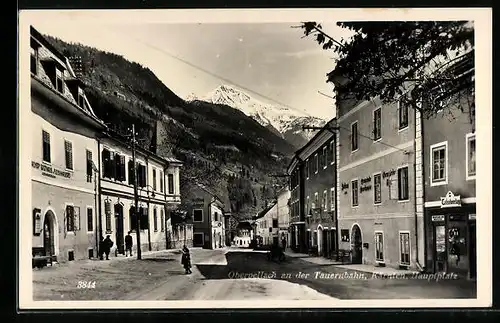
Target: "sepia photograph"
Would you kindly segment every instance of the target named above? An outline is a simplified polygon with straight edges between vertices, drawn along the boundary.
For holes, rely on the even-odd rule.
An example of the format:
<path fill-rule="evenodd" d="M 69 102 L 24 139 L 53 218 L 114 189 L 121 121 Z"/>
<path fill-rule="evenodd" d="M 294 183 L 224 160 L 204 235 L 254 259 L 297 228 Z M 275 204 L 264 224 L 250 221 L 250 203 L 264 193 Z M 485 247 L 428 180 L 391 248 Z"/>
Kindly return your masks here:
<path fill-rule="evenodd" d="M 151 308 L 312 307 L 335 308 L 364 307 L 491 307 L 491 69 L 491 9 L 440 9 L 210 10 L 24 10 L 19 14 L 19 146 L 18 283 L 20 308 Z"/>

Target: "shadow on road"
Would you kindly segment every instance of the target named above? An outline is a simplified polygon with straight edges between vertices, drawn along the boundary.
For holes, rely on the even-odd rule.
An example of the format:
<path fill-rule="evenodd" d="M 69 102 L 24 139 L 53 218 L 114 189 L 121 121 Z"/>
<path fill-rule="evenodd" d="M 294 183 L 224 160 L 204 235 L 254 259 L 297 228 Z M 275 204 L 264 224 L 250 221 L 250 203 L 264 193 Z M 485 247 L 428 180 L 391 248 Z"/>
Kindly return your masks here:
<path fill-rule="evenodd" d="M 156 257 L 154 258 L 143 258 L 143 261 L 146 262 L 170 262 L 177 261 L 177 259 L 169 258 L 160 257 Z"/>
<path fill-rule="evenodd" d="M 359 272 L 354 270 L 343 269 L 330 265 L 320 265 L 309 263 L 301 259 L 289 258 L 282 262 L 269 261 L 265 253 L 235 251 L 226 253 L 227 265 L 205 264 L 197 264 L 196 267 L 205 279 L 230 279 L 253 278 L 282 280 L 307 286 L 319 292 L 333 297 L 345 299 L 391 299 L 404 298 L 408 299 L 415 298 L 476 298 L 476 285 L 465 280 L 445 281 L 437 281 L 398 279 L 372 279 L 372 274 Z M 326 275 L 337 275 L 333 278 L 318 277 L 319 273 Z"/>

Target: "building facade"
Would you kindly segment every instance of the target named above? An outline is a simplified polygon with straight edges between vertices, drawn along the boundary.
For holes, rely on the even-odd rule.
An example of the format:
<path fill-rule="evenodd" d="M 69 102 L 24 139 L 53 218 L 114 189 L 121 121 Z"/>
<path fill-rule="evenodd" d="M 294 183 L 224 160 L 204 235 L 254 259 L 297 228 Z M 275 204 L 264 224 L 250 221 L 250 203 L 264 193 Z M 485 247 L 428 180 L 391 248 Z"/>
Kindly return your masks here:
<path fill-rule="evenodd" d="M 194 185 L 190 190 L 190 200 L 187 204 L 187 212 L 191 215 L 193 223 L 193 246 L 211 249 L 223 248 L 225 245 L 226 235 L 224 212 L 224 205 L 220 199 L 206 187 L 202 185 Z"/>
<path fill-rule="evenodd" d="M 422 215 L 417 213 L 417 199 L 422 204 L 422 190 L 417 190 L 417 174 L 421 167 L 421 160 L 416 160 L 416 114 L 414 110 L 398 102 L 384 104 L 376 98 L 369 101 L 356 102 L 341 99 L 337 100 L 338 136 L 337 149 L 338 171 L 337 189 L 339 210 L 338 217 L 340 232 L 340 248 L 351 251 L 351 262 L 401 268 L 420 268 L 423 257 L 424 225 Z"/>
<path fill-rule="evenodd" d="M 293 251 L 298 252 L 308 252 L 308 247 L 306 241 L 306 227 L 304 203 L 305 198 L 304 191 L 304 163 L 296 154 L 287 169 L 287 173 L 290 179 L 289 182 L 290 198 L 288 202 L 290 218 L 290 246 Z"/>
<path fill-rule="evenodd" d="M 137 249 L 137 230 L 139 230 L 141 240 L 141 250 L 146 251 L 169 249 L 173 234 L 169 225 L 170 213 L 178 207 L 181 201 L 179 186 L 179 178 L 181 162 L 173 158 L 165 159 L 141 148 L 136 148 L 136 161 L 138 204 L 138 213 L 135 212 L 134 185 L 134 167 L 131 146 L 122 141 L 118 140 L 116 136 L 102 135 L 99 140 L 99 169 L 100 177 L 99 186 L 100 208 L 99 217 L 100 233 L 104 236 L 109 234 L 114 243 L 113 251 L 119 254 L 125 254 L 124 237 L 130 231 L 133 238 L 133 249 Z M 136 216 L 140 216 L 140 228 L 137 228 L 137 221 Z"/>
<path fill-rule="evenodd" d="M 31 175 L 32 185 L 33 235 L 32 241 L 33 253 L 51 256 L 56 262 L 94 257 L 97 253 L 96 249 L 98 243 L 95 224 L 97 204 L 96 177 L 92 165 L 98 164 L 96 135 L 107 128 L 93 113 L 83 90 L 84 86 L 76 77 L 67 58 L 60 53 L 39 33 L 31 27 L 31 101 L 32 171 Z"/>
<path fill-rule="evenodd" d="M 299 180 L 303 183 L 303 201 L 305 217 L 306 239 L 307 250 L 312 253 L 329 258 L 335 257 L 338 249 L 336 211 L 336 155 L 335 134 L 333 128 L 336 124 L 336 120 L 332 119 L 303 147 L 295 153 L 299 159 L 304 161 L 304 169 L 303 178 Z"/>
<path fill-rule="evenodd" d="M 291 196 L 290 191 L 288 187 L 284 187 L 277 192 L 277 206 L 278 228 L 278 232 L 281 245 L 285 239 L 285 247 L 290 247 L 290 215 L 289 211 L 288 202 Z"/>
<path fill-rule="evenodd" d="M 278 218 L 278 205 L 276 201 L 274 201 L 267 206 L 264 210 L 257 215 L 257 219 L 255 220 L 256 228 L 256 236 L 260 239 L 262 244 L 267 246 L 279 243 L 278 242 L 279 237 Z"/>
<path fill-rule="evenodd" d="M 432 272 L 451 272 L 472 278 L 476 278 L 476 146 L 474 121 L 474 115 L 469 106 L 464 106 L 462 111 L 457 108 L 450 111 L 455 118 L 451 121 L 442 111 L 434 117 L 422 120 L 423 146 L 423 168 L 425 187 L 426 259 L 426 268 Z"/>

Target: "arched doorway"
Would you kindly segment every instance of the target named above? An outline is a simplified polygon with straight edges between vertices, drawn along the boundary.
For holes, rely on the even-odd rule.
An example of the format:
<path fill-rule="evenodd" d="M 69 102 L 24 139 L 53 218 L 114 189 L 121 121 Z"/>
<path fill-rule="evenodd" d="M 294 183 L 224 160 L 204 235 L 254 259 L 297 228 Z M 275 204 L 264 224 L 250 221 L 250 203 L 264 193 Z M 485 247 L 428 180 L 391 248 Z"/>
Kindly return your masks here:
<path fill-rule="evenodd" d="M 323 251 L 324 246 L 323 239 L 324 239 L 323 234 L 324 236 L 323 227 L 320 225 L 318 225 L 317 232 L 317 238 L 318 256 L 319 256 L 323 255 L 324 249 Z"/>
<path fill-rule="evenodd" d="M 351 243 L 352 259 L 352 263 L 355 264 L 362 264 L 362 238 L 361 231 L 358 225 L 354 224 L 351 230 Z"/>
<path fill-rule="evenodd" d="M 56 221 L 54 213 L 48 209 L 44 217 L 43 232 L 43 243 L 45 255 L 52 256 L 56 255 L 55 237 L 58 233 L 56 229 Z"/>

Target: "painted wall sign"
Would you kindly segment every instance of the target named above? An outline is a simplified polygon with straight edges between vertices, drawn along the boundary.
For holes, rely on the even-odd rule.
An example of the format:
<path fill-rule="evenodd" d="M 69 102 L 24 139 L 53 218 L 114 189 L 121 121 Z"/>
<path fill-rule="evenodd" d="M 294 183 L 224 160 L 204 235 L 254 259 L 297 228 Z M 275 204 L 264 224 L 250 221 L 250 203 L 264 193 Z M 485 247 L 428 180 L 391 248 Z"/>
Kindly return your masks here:
<path fill-rule="evenodd" d="M 344 190 L 348 189 L 349 188 L 349 184 L 347 183 L 342 183 L 341 185 L 341 189 Z"/>
<path fill-rule="evenodd" d="M 360 182 L 362 183 L 360 184 L 365 184 L 371 182 L 372 177 L 371 179 L 371 177 L 364 177 L 366 178 L 362 178 Z"/>
<path fill-rule="evenodd" d="M 42 171 L 42 175 L 54 178 L 56 178 L 56 176 L 60 176 L 66 178 L 71 178 L 71 172 L 58 169 L 51 166 L 45 165 L 38 162 L 32 161 L 32 167 L 36 169 L 40 169 Z"/>
<path fill-rule="evenodd" d="M 361 186 L 360 189 L 360 193 L 365 192 L 363 191 L 368 191 L 372 189 L 372 185 L 368 185 L 366 186 Z"/>
<path fill-rule="evenodd" d="M 445 197 L 441 197 L 441 208 L 452 207 L 461 207 L 461 200 L 460 195 L 455 196 L 450 190 L 446 195 Z"/>
<path fill-rule="evenodd" d="M 434 215 L 432 216 L 432 220 L 433 222 L 437 222 L 444 221 L 445 220 L 445 216 L 443 215 Z"/>
<path fill-rule="evenodd" d="M 396 174 L 396 170 L 394 169 L 390 169 L 392 170 L 382 172 L 382 178 L 384 178 L 384 179 L 388 177 L 390 177 Z"/>

